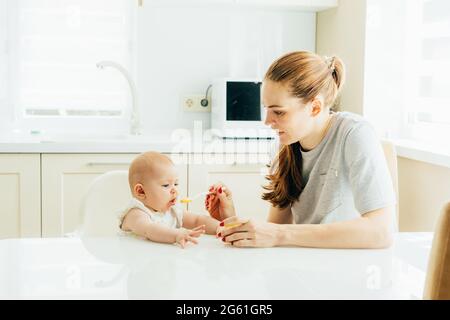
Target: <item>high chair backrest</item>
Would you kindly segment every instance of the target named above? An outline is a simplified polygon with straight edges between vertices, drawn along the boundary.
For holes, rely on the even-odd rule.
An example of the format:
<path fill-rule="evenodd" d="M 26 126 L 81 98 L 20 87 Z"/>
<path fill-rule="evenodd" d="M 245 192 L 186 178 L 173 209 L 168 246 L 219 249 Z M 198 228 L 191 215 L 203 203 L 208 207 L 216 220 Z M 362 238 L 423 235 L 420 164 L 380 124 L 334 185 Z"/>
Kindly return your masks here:
<path fill-rule="evenodd" d="M 424 296 L 423 298 L 429 300 L 450 300 L 450 201 L 443 208 L 436 225 L 433 241 L 428 263 L 427 274 L 425 283 Z"/>
<path fill-rule="evenodd" d="M 83 200 L 81 207 L 81 212 L 82 222 L 81 231 L 82 235 L 91 236 L 107 236 L 116 235 L 119 230 L 119 222 L 118 217 L 120 210 L 125 208 L 129 202 L 131 198 L 128 181 L 128 171 L 110 171 L 96 178 L 91 184 Z"/>

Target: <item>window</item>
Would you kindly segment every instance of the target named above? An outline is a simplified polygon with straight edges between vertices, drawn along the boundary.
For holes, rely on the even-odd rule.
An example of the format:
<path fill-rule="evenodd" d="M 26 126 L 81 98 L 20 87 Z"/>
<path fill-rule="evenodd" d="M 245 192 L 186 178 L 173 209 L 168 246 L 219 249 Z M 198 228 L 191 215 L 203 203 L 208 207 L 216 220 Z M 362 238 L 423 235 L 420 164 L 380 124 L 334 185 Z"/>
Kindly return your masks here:
<path fill-rule="evenodd" d="M 377 128 L 381 136 L 396 139 L 410 139 L 423 142 L 432 142 L 439 146 L 446 143 L 446 138 L 450 135 L 450 0 L 368 0 L 367 13 L 365 72 L 364 114 Z"/>
<path fill-rule="evenodd" d="M 7 64 L 7 25 L 6 4 L 6 0 L 0 0 L 0 106 L 6 104 L 7 98 L 7 81 L 6 79 L 8 62 Z M 0 115 L 4 113 L 0 111 Z"/>
<path fill-rule="evenodd" d="M 2 67 L 2 74 L 10 85 L 10 93 L 6 107 L 13 109 L 13 117 L 19 127 L 31 130 L 43 130 L 50 127 L 56 131 L 61 130 L 65 131 L 82 127 L 86 132 L 103 131 L 118 131 L 127 129 L 127 121 L 123 119 L 129 116 L 130 94 L 127 82 L 116 70 L 106 69 L 102 71 L 96 67 L 97 61 L 110 60 L 120 64 L 132 73 L 134 60 L 132 48 L 133 32 L 133 1 L 125 0 L 67 0 L 63 1 L 37 0 L 0 0 L 6 9 L 0 11 L 8 14 L 7 45 L 9 68 L 6 72 Z M 6 19 L 0 13 L 0 23 Z"/>
<path fill-rule="evenodd" d="M 450 136 L 450 0 L 417 0 L 407 2 L 407 25 L 409 32 L 406 38 L 407 65 L 405 69 L 407 88 L 411 89 L 407 94 L 405 99 L 408 113 L 407 117 L 411 138 L 430 141 L 435 140 L 439 137 Z"/>

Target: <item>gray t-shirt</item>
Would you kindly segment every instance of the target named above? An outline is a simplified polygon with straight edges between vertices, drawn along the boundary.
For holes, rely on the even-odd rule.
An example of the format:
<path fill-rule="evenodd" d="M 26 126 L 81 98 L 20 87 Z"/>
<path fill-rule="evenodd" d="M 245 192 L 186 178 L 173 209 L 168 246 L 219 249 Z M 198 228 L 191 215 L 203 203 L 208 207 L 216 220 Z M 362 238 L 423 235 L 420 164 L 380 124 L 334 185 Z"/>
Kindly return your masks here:
<path fill-rule="evenodd" d="M 365 213 L 388 206 L 395 205 L 396 201 L 392 182 L 380 141 L 370 124 L 360 116 L 346 112 L 340 112 L 335 114 L 333 121 L 325 137 L 314 149 L 306 152 L 301 149 L 302 159 L 302 178 L 304 188 L 297 201 L 292 204 L 291 210 L 296 224 L 310 224 L 327 223 L 350 220 L 356 218 Z"/>

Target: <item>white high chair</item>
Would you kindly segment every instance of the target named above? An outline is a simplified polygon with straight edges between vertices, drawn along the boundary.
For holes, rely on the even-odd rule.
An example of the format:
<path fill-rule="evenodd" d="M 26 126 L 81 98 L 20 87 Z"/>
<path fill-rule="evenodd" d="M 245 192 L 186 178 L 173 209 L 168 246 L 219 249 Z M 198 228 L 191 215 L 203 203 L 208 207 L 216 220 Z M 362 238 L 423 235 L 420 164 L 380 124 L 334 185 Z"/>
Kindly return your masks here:
<path fill-rule="evenodd" d="M 117 235 L 119 230 L 118 219 L 119 211 L 127 206 L 131 198 L 131 194 L 129 189 L 128 176 L 128 171 L 110 171 L 96 178 L 91 184 L 82 202 L 81 209 L 82 225 L 80 230 L 82 236 L 89 236 L 100 237 Z"/>

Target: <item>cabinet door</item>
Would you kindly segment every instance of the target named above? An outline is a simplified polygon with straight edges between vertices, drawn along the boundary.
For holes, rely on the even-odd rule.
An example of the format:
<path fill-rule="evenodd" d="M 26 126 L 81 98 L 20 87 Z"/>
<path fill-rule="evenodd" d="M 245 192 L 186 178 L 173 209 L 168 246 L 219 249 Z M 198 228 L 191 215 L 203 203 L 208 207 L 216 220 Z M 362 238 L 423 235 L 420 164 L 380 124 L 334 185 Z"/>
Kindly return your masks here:
<path fill-rule="evenodd" d="M 1 194 L 0 199 L 0 238 L 37 237 L 41 237 L 41 227 L 40 210 L 41 206 L 40 191 L 40 154 L 2 154 L 0 157 L 0 190 Z"/>
<path fill-rule="evenodd" d="M 80 207 L 84 195 L 92 181 L 100 175 L 108 171 L 117 170 L 127 170 L 131 162 L 138 154 L 42 154 L 42 235 L 45 237 L 56 237 L 73 232 L 79 227 L 81 222 Z M 181 194 L 186 193 L 187 187 L 187 160 L 185 164 L 177 162 L 177 166 L 180 177 L 179 189 Z"/>
<path fill-rule="evenodd" d="M 267 173 L 266 165 L 268 161 L 267 155 L 247 154 L 219 154 L 217 155 L 204 155 L 201 160 L 202 155 L 195 155 L 190 159 L 189 170 L 189 195 L 194 196 L 201 192 L 207 191 L 209 186 L 220 181 L 226 185 L 231 191 L 233 196 L 237 215 L 262 221 L 266 221 L 269 210 L 269 203 L 260 199 L 264 190 L 262 186 L 267 184 L 265 177 Z M 196 213 L 206 213 L 204 206 L 204 196 L 193 201 L 189 206 L 190 211 Z"/>

